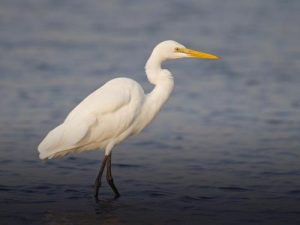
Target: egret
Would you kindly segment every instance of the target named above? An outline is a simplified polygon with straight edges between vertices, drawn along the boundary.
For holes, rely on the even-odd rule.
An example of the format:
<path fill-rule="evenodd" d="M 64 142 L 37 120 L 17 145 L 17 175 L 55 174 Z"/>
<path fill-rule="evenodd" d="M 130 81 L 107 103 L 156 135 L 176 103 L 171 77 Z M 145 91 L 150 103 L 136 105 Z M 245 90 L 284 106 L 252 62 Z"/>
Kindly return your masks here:
<path fill-rule="evenodd" d="M 113 79 L 109 81 L 88 96 L 68 114 L 64 122 L 49 132 L 39 145 L 38 148 L 40 159 L 48 159 L 65 156 L 70 153 L 100 149 L 104 150 L 104 156 L 94 186 L 94 197 L 98 200 L 98 195 L 101 184 L 101 178 L 106 166 L 106 177 L 107 181 L 114 193 L 117 199 L 120 195 L 114 183 L 111 169 L 112 149 L 118 144 L 128 137 L 140 133 L 154 118 L 169 97 L 174 85 L 173 77 L 170 71 L 161 68 L 161 63 L 166 60 L 190 57 L 188 58 L 219 59 L 215 55 L 190 49 L 172 40 L 160 42 L 153 50 L 145 66 L 145 72 L 150 83 L 154 85 L 153 89 L 150 93 L 146 94 L 140 84 L 129 78 L 122 77 Z"/>

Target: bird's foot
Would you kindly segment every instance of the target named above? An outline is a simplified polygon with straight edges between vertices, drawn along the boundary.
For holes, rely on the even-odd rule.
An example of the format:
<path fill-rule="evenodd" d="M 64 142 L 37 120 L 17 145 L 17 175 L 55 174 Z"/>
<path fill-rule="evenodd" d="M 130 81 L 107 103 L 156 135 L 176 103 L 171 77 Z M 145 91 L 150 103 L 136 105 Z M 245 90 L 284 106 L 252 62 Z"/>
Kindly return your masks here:
<path fill-rule="evenodd" d="M 109 177 L 107 180 L 115 195 L 114 199 L 116 199 L 120 197 L 120 194 L 117 189 L 112 178 L 109 179 Z"/>
<path fill-rule="evenodd" d="M 115 200 L 119 198 L 120 196 L 119 192 L 118 194 L 117 192 L 114 197 Z"/>

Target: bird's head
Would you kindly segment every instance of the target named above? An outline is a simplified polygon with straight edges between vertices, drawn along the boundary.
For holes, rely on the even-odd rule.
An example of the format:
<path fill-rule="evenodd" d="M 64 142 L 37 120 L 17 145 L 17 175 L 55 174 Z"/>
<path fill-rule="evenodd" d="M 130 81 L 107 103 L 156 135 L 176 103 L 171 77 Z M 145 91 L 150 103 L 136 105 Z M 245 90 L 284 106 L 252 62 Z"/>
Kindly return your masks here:
<path fill-rule="evenodd" d="M 159 57 L 164 60 L 170 59 L 187 58 L 194 58 L 209 59 L 213 60 L 214 59 L 218 59 L 219 57 L 212 54 L 207 53 L 193 50 L 187 48 L 181 44 L 175 41 L 171 40 L 167 40 L 160 43 L 154 48 L 153 53 Z"/>

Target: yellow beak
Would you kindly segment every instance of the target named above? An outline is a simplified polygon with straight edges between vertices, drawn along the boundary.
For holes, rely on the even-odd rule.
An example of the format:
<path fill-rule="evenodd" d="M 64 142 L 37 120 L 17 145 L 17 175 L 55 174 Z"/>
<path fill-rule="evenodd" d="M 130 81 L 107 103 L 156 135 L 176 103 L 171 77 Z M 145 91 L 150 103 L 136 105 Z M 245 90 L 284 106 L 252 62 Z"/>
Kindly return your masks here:
<path fill-rule="evenodd" d="M 219 57 L 215 55 L 208 53 L 197 51 L 191 49 L 185 48 L 179 48 L 175 50 L 178 52 L 183 53 L 185 53 L 188 57 L 195 58 L 207 59 L 214 60 L 219 59 Z"/>

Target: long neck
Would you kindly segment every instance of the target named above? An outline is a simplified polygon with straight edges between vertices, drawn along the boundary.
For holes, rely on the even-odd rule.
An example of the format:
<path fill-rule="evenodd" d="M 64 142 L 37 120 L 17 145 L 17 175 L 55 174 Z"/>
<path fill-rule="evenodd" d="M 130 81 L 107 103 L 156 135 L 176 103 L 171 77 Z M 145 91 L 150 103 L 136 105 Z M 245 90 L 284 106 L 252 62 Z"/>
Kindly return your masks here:
<path fill-rule="evenodd" d="M 154 51 L 146 63 L 145 68 L 146 74 L 149 81 L 151 83 L 155 86 L 153 90 L 146 96 L 146 101 L 148 101 L 151 105 L 152 103 L 151 108 L 156 109 L 157 106 L 159 108 L 155 111 L 157 112 L 165 102 L 168 98 L 173 89 L 174 83 L 172 74 L 167 70 L 161 68 L 161 63 L 166 60 L 165 59 L 165 58 L 158 57 Z"/>
<path fill-rule="evenodd" d="M 173 89 L 174 83 L 172 74 L 167 70 L 161 69 L 161 63 L 166 59 L 159 58 L 153 53 L 150 57 L 146 64 L 145 69 L 149 82 L 155 85 L 154 89 L 150 93 L 146 95 L 138 127 L 138 132 L 148 125 L 156 115 L 159 111 L 164 103 L 166 102 L 170 95 Z"/>

